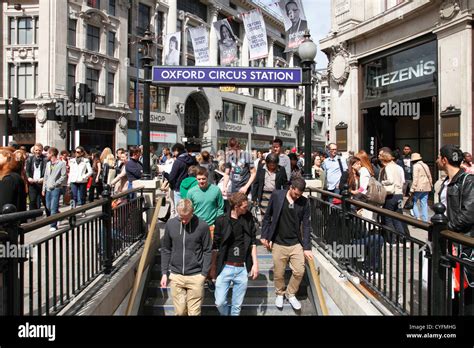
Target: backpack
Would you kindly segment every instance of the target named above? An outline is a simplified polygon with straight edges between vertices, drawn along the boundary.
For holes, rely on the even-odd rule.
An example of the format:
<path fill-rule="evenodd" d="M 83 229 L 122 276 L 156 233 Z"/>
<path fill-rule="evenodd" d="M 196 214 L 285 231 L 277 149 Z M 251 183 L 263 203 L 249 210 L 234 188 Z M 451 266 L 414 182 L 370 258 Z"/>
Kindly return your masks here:
<path fill-rule="evenodd" d="M 367 186 L 367 192 L 366 194 L 368 203 L 379 205 L 383 205 L 385 202 L 385 198 L 386 200 L 387 193 L 385 189 L 382 184 L 373 177 L 370 177 L 369 182 Z"/>

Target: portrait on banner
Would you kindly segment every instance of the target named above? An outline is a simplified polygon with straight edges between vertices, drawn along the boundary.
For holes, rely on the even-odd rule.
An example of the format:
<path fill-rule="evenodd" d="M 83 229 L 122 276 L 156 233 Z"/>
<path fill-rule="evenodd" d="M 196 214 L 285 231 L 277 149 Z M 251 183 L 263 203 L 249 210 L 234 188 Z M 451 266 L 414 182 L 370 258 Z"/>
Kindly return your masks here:
<path fill-rule="evenodd" d="M 172 33 L 165 36 L 165 57 L 164 61 L 165 65 L 176 66 L 180 66 L 180 52 L 181 36 L 181 32 L 175 32 L 177 33 Z"/>
<path fill-rule="evenodd" d="M 298 48 L 301 43 L 304 39 L 305 32 L 308 28 L 307 22 L 303 7 L 301 0 L 279 0 L 279 4 L 281 12 L 284 18 L 285 30 L 287 34 L 287 50 L 294 50 Z"/>
<path fill-rule="evenodd" d="M 218 40 L 219 49 L 220 53 L 220 65 L 230 65 L 238 59 L 238 47 L 237 40 L 229 23 L 227 19 L 223 19 L 214 23 Z"/>

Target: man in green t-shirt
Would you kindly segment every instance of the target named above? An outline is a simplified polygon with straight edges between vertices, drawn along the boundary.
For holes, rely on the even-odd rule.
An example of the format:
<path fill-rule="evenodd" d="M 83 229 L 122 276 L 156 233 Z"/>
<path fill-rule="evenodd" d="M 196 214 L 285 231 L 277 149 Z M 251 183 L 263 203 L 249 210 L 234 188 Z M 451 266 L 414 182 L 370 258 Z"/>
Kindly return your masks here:
<path fill-rule="evenodd" d="M 192 201 L 195 215 L 207 222 L 210 227 L 211 233 L 211 239 L 213 236 L 214 225 L 216 218 L 224 214 L 224 200 L 220 189 L 215 185 L 209 184 L 208 179 L 209 174 L 206 168 L 202 167 L 199 167 L 196 177 L 198 185 L 191 188 L 187 194 L 187 198 Z"/>

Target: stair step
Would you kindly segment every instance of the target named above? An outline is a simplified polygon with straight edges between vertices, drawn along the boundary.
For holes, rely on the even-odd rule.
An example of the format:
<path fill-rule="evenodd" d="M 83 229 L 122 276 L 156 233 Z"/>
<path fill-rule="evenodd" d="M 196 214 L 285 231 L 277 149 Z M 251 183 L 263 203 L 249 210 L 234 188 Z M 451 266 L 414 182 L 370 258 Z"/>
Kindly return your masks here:
<path fill-rule="evenodd" d="M 311 315 L 315 315 L 304 310 L 304 304 L 302 301 L 302 310 L 296 311 L 287 303 L 284 304 L 283 309 L 278 309 L 273 303 L 268 305 L 242 305 L 240 316 L 288 316 Z M 161 316 L 175 316 L 174 307 L 171 305 L 165 305 L 163 306 L 156 306 L 152 307 L 148 306 L 144 306 L 144 315 Z M 201 311 L 201 316 L 218 316 L 219 313 L 215 305 L 203 305 Z"/>
<path fill-rule="evenodd" d="M 273 285 L 268 283 L 268 282 L 256 280 L 249 282 L 246 293 L 245 297 L 258 297 L 273 298 L 275 295 L 275 289 Z M 154 280 L 149 282 L 147 288 L 147 296 L 151 297 L 162 298 L 166 298 L 170 297 L 171 291 L 170 287 L 165 288 L 161 288 L 159 281 Z M 301 285 L 299 290 L 298 295 L 307 296 L 307 286 Z M 205 286 L 205 297 L 209 296 L 214 298 L 214 293 L 209 291 Z"/>

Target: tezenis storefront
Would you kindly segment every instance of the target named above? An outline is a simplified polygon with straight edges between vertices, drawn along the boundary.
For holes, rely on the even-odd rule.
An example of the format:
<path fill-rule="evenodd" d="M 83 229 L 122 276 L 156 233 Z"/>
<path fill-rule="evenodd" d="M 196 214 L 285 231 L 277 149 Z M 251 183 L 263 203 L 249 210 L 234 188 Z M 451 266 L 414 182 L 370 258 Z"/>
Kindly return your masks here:
<path fill-rule="evenodd" d="M 376 154 L 381 147 L 387 146 L 394 150 L 398 148 L 403 149 L 404 144 L 409 144 L 414 152 L 420 153 L 426 163 L 433 169 L 438 150 L 437 137 L 438 124 L 437 105 L 438 88 L 437 83 L 438 68 L 437 55 L 437 42 L 434 37 L 430 35 L 410 42 L 409 43 L 367 58 L 361 61 L 363 75 L 363 85 L 361 105 L 363 121 L 364 147 L 372 154 Z"/>

